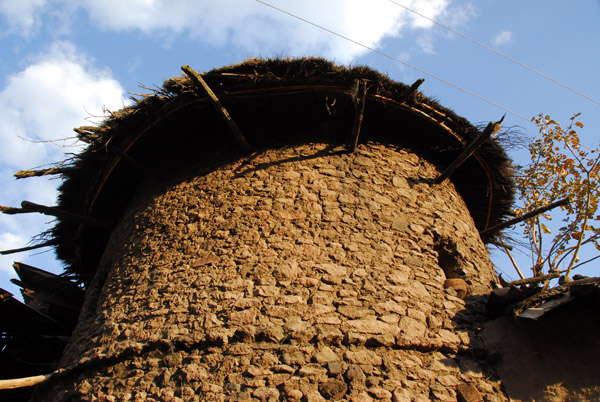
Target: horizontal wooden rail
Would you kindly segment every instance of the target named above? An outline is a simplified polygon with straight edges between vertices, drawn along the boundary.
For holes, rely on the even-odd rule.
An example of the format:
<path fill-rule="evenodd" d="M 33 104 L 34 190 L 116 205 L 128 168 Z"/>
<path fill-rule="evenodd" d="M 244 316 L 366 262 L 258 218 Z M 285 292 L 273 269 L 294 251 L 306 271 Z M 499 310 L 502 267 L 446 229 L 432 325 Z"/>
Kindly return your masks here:
<path fill-rule="evenodd" d="M 0 390 L 13 389 L 19 388 L 30 387 L 45 381 L 57 372 L 55 372 L 50 374 L 27 377 L 12 379 L 8 379 L 0 380 Z"/>
<path fill-rule="evenodd" d="M 511 219 L 507 221 L 491 227 L 487 229 L 480 232 L 480 236 L 483 237 L 501 230 L 536 216 L 540 214 L 555 208 L 559 206 L 566 205 L 569 201 L 568 197 L 554 202 L 550 204 L 532 211 L 521 216 Z"/>

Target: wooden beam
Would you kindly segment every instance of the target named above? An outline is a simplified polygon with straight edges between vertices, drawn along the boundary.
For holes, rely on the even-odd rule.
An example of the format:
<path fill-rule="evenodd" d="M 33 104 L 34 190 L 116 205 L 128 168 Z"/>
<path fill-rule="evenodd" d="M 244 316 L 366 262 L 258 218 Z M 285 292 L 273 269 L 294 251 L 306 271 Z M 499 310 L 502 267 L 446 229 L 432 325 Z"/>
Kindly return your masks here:
<path fill-rule="evenodd" d="M 367 89 L 367 80 L 357 80 L 357 90 L 353 94 L 353 99 L 355 107 L 355 115 L 350 146 L 350 151 L 354 152 L 358 144 L 358 140 L 360 132 L 364 112 Z"/>
<path fill-rule="evenodd" d="M 564 198 L 542 207 L 527 213 L 519 217 L 514 218 L 499 224 L 487 229 L 480 232 L 480 236 L 483 237 L 491 234 L 536 216 L 540 214 L 555 208 L 559 206 L 565 205 L 569 202 L 569 198 Z"/>
<path fill-rule="evenodd" d="M 440 184 L 446 180 L 451 175 L 489 138 L 500 129 L 503 120 L 505 116 L 503 116 L 498 122 L 490 122 L 481 134 L 464 149 L 461 153 L 444 171 L 434 182 L 434 184 Z"/>
<path fill-rule="evenodd" d="M 93 226 L 105 228 L 107 229 L 111 227 L 109 223 L 93 218 L 85 216 L 62 210 L 58 208 L 45 206 L 27 201 L 22 201 L 21 208 L 15 208 L 0 206 L 0 212 L 11 215 L 29 213 L 40 213 L 45 215 L 54 216 L 62 219 L 75 221 Z"/>
<path fill-rule="evenodd" d="M 509 282 L 507 283 L 511 286 L 517 286 L 537 283 L 551 279 L 558 278 L 561 274 L 557 272 L 554 272 L 547 275 L 538 276 L 524 279 L 517 280 Z"/>
<path fill-rule="evenodd" d="M 69 167 L 63 167 L 57 166 L 59 167 L 54 167 L 45 169 L 33 170 L 22 170 L 14 173 L 14 177 L 20 179 L 32 177 L 36 177 L 50 175 L 55 175 L 65 173 L 73 169 Z"/>
<path fill-rule="evenodd" d="M 15 379 L 8 379 L 0 380 L 0 390 L 13 389 L 19 388 L 30 387 L 45 381 L 53 375 L 59 371 L 53 373 L 45 375 L 40 375 L 28 377 L 19 378 Z"/>
<path fill-rule="evenodd" d="M 242 149 L 247 154 L 251 152 L 250 146 L 239 128 L 228 112 L 208 85 L 199 74 L 187 65 L 180 67 L 188 76 L 197 89 L 202 89 L 212 101 L 214 105 L 231 130 Z"/>
<path fill-rule="evenodd" d="M 28 251 L 40 248 L 53 246 L 59 243 L 55 240 L 51 240 L 46 242 L 35 245 L 24 247 L 22 248 L 6 250 L 0 251 L 0 255 L 5 255 L 14 254 L 26 251 Z"/>
<path fill-rule="evenodd" d="M 520 278 L 521 279 L 525 279 L 525 278 L 518 265 L 511 253 L 512 247 L 508 245 L 505 244 L 502 238 L 499 238 L 498 241 L 501 246 L 504 247 L 505 251 L 511 262 L 513 266 L 517 272 Z"/>
<path fill-rule="evenodd" d="M 402 100 L 404 101 L 408 99 L 417 91 L 420 86 L 424 83 L 425 79 L 421 78 L 421 79 L 416 80 L 406 92 L 402 94 Z"/>
<path fill-rule="evenodd" d="M 91 144 L 97 141 L 101 136 L 96 132 L 100 131 L 100 127 L 90 126 L 81 126 L 72 130 L 78 134 L 78 139 L 88 144 Z"/>
<path fill-rule="evenodd" d="M 508 245 L 503 242 L 502 239 L 499 239 L 499 241 L 493 240 L 489 241 L 487 244 L 493 245 L 499 247 L 500 247 L 506 250 L 511 251 L 513 250 L 513 246 Z"/>
<path fill-rule="evenodd" d="M 27 213 L 24 211 L 20 208 L 11 207 L 0 205 L 0 212 L 10 215 L 22 213 Z"/>

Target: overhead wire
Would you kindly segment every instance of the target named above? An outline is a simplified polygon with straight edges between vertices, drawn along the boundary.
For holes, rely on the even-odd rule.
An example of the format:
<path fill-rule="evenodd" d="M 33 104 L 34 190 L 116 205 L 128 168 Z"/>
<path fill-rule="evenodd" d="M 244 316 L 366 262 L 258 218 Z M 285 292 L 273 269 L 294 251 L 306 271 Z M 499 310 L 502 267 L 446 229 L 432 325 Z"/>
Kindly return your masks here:
<path fill-rule="evenodd" d="M 357 41 L 325 27 L 268 3 L 262 0 L 255 0 L 255 1 L 282 13 L 306 23 L 345 40 L 399 63 L 439 81 L 498 108 L 507 112 L 530 123 L 530 119 L 499 104 L 451 82 L 443 78 L 428 72 L 405 61 Z"/>
<path fill-rule="evenodd" d="M 435 20 L 415 10 L 393 0 L 386 0 L 388 1 L 437 25 L 472 42 L 516 64 L 550 81 L 565 88 L 566 89 L 581 96 L 594 103 L 600 105 L 600 102 L 589 96 L 533 68 L 495 49 L 464 34 L 457 30 Z"/>

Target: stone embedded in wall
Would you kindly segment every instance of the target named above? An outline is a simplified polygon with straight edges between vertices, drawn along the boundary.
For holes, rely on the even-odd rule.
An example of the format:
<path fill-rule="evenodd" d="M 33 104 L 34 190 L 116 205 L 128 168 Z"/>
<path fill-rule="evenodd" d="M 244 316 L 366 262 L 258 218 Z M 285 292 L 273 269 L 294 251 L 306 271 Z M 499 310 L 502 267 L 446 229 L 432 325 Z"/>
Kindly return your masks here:
<path fill-rule="evenodd" d="M 464 204 L 449 182 L 434 187 L 419 179 L 436 177 L 437 169 L 410 152 L 377 144 L 362 144 L 354 154 L 335 152 L 324 154 L 325 144 L 312 144 L 262 152 L 251 159 L 222 166 L 206 174 L 183 177 L 179 183 L 163 189 L 142 190 L 121 223 L 126 230 L 116 231 L 105 253 L 100 271 L 109 272 L 98 306 L 88 306 L 90 321 L 82 321 L 76 331 L 63 363 L 68 366 L 84 358 L 106 360 L 107 370 L 94 383 L 80 383 L 69 395 L 84 400 L 114 396 L 125 398 L 124 378 L 143 390 L 131 400 L 199 401 L 204 400 L 413 400 L 457 400 L 457 386 L 467 383 L 482 394 L 506 400 L 496 383 L 484 377 L 464 377 L 457 365 L 459 351 L 468 352 L 470 339 L 453 319 L 466 303 L 443 288 L 447 275 L 439 264 L 439 238 L 453 238 L 463 280 L 473 295 L 488 293 L 494 272 L 485 249 Z M 99 327 L 92 338 L 88 337 L 91 326 Z M 132 344 L 145 345 L 134 351 Z"/>

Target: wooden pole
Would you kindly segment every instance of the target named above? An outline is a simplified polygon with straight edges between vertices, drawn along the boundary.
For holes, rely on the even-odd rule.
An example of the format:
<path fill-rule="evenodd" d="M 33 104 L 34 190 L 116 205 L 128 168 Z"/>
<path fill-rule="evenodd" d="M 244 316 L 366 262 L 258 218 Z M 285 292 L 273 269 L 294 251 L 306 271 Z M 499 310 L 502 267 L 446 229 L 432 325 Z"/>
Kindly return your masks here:
<path fill-rule="evenodd" d="M 24 247 L 22 248 L 6 250 L 0 251 L 0 255 L 4 255 L 15 254 L 21 252 L 28 251 L 40 248 L 52 246 L 57 244 L 58 243 L 56 240 L 53 240 L 35 245 Z"/>
<path fill-rule="evenodd" d="M 481 134 L 462 151 L 461 153 L 446 169 L 434 182 L 434 184 L 440 184 L 443 182 L 461 166 L 482 144 L 500 129 L 503 120 L 505 116 L 503 116 L 498 122 L 490 122 Z"/>
<path fill-rule="evenodd" d="M 502 239 L 497 239 L 499 240 L 499 244 L 503 247 L 506 253 L 518 274 L 520 278 L 521 279 L 525 279 L 525 278 L 520 269 L 518 265 L 514 259 L 510 250 L 513 247 L 506 245 Z"/>
<path fill-rule="evenodd" d="M 568 197 L 554 202 L 546 206 L 537 209 L 523 215 L 519 217 L 514 218 L 502 223 L 496 225 L 480 232 L 480 236 L 483 237 L 528 219 L 536 216 L 547 211 L 555 208 L 562 205 L 566 205 L 569 201 Z"/>
<path fill-rule="evenodd" d="M 367 88 L 367 80 L 360 80 L 358 83 L 357 91 L 353 94 L 353 98 L 356 110 L 355 115 L 354 123 L 352 133 L 352 140 L 350 146 L 350 151 L 354 152 L 358 144 L 358 140 L 359 136 L 364 113 L 365 104 Z"/>
<path fill-rule="evenodd" d="M 101 136 L 95 132 L 100 130 L 99 128 L 94 126 L 81 126 L 72 130 L 78 134 L 78 139 L 88 144 L 91 144 L 97 141 Z"/>
<path fill-rule="evenodd" d="M 556 272 L 546 275 L 538 276 L 530 278 L 522 279 L 514 281 L 507 283 L 511 286 L 519 286 L 521 285 L 537 283 L 550 279 L 558 278 L 560 275 L 560 273 Z"/>
<path fill-rule="evenodd" d="M 228 112 L 211 89 L 201 76 L 188 65 L 185 65 L 180 68 L 186 73 L 197 89 L 202 89 L 207 94 L 222 117 L 228 125 L 241 147 L 245 153 L 250 153 L 251 149 L 243 134 Z"/>
<path fill-rule="evenodd" d="M 14 379 L 8 379 L 0 380 L 0 390 L 13 389 L 19 388 L 30 387 L 45 381 L 51 377 L 54 373 L 51 374 L 34 376 Z"/>
<path fill-rule="evenodd" d="M 404 101 L 410 98 L 424 82 L 426 80 L 422 78 L 417 80 L 416 80 L 407 91 L 403 94 L 402 95 L 403 101 Z"/>
<path fill-rule="evenodd" d="M 93 218 L 77 214 L 59 209 L 55 207 L 49 207 L 27 201 L 22 201 L 21 208 L 15 208 L 0 206 L 0 212 L 10 215 L 28 213 L 40 213 L 46 215 L 58 217 L 62 219 L 71 220 L 94 226 L 105 228 L 110 228 L 110 224 L 106 222 Z"/>
<path fill-rule="evenodd" d="M 65 173 L 73 169 L 68 167 L 62 167 L 54 167 L 45 169 L 33 170 L 22 170 L 14 173 L 14 178 L 20 179 L 32 177 L 36 177 L 50 175 L 55 175 Z"/>

